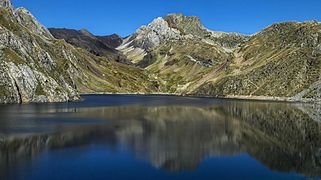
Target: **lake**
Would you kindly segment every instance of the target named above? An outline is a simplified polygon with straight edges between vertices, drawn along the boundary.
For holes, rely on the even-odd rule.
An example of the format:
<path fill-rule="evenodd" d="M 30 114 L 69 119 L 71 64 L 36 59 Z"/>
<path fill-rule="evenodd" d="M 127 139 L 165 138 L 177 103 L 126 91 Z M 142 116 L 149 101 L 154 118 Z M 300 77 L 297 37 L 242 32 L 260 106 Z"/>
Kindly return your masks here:
<path fill-rule="evenodd" d="M 67 103 L 48 104 L 4 105 L 0 106 L 0 179 L 34 180 L 109 179 L 216 179 L 317 179 L 321 177 L 321 107 L 309 104 L 231 100 L 168 96 L 118 95 L 83 95 L 83 101 Z"/>

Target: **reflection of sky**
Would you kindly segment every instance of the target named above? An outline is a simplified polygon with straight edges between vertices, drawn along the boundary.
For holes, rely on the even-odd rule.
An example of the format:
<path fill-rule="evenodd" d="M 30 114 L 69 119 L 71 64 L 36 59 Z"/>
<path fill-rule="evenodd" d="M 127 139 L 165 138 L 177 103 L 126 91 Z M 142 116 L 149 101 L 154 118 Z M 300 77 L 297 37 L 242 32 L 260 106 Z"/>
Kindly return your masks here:
<path fill-rule="evenodd" d="M 118 147 L 115 149 L 111 149 L 107 146 L 101 145 L 86 146 L 88 147 L 71 148 L 60 150 L 55 150 L 49 153 L 45 153 L 36 158 L 31 164 L 27 164 L 29 167 L 20 166 L 15 172 L 19 179 L 31 180 L 44 179 L 50 180 L 55 179 L 65 180 L 76 179 L 80 180 L 85 179 L 157 179 L 174 179 L 172 180 L 182 179 L 186 180 L 193 179 L 248 179 L 302 179 L 302 177 L 294 174 L 290 174 L 274 172 L 265 167 L 254 159 L 246 154 L 230 157 L 217 157 L 209 158 L 203 161 L 198 168 L 193 171 L 173 172 L 164 171 L 151 166 L 149 162 L 142 160 L 137 160 L 129 149 L 122 147 Z"/>

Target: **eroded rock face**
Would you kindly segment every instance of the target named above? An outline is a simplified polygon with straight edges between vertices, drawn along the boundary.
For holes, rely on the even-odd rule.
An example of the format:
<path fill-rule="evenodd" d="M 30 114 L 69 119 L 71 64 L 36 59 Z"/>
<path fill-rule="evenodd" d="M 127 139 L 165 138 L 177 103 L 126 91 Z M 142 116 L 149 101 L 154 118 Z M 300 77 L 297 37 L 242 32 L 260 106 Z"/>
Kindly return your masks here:
<path fill-rule="evenodd" d="M 174 28 L 178 30 L 183 34 L 185 35 L 189 34 L 200 37 L 204 38 L 210 36 L 210 32 L 205 28 L 198 17 L 194 16 L 185 16 L 182 14 L 170 14 L 165 17 L 164 18 L 171 28 Z"/>
<path fill-rule="evenodd" d="M 0 7 L 2 7 L 8 9 L 12 9 L 13 7 L 10 0 L 0 0 Z"/>
<path fill-rule="evenodd" d="M 147 55 L 148 51 L 152 50 L 153 48 L 157 47 L 166 42 L 174 40 L 178 40 L 182 38 L 181 33 L 179 30 L 169 27 L 169 24 L 161 17 L 159 17 L 146 26 L 143 26 L 137 30 L 134 34 L 125 39 L 122 44 L 117 49 L 121 51 L 129 59 L 134 63 L 139 63 Z"/>
<path fill-rule="evenodd" d="M 78 97 L 76 90 L 69 85 L 65 82 L 58 82 L 54 79 L 47 75 L 37 70 L 33 69 L 29 66 L 25 64 L 19 64 L 17 65 L 12 62 L 2 62 L 0 65 L 0 90 L 0 103 L 17 103 L 40 102 L 63 102 L 71 100 L 76 100 Z M 0 61 L 4 61 L 1 57 Z M 60 78 L 63 79 L 63 77 Z"/>
<path fill-rule="evenodd" d="M 211 45 L 224 54 L 226 52 L 231 52 L 246 41 L 248 40 L 249 36 L 236 33 L 230 33 L 211 31 L 204 26 L 198 17 L 194 16 L 185 16 L 182 14 L 170 14 L 164 17 L 159 17 L 146 26 L 140 28 L 132 35 L 126 39 L 118 49 L 124 53 L 133 63 L 141 67 L 146 68 L 153 63 L 148 63 L 148 66 L 141 66 L 141 64 L 146 64 L 145 61 L 154 53 L 158 57 L 154 50 L 162 46 L 170 45 L 174 42 L 178 42 L 175 44 L 187 44 L 192 41 L 194 42 L 192 46 L 201 46 L 198 44 L 202 44 L 206 43 Z M 153 58 L 151 62 L 157 62 L 157 59 Z M 201 53 L 196 56 L 202 56 Z M 189 52 L 184 52 L 188 55 Z"/>
<path fill-rule="evenodd" d="M 16 65 L 12 63 L 8 63 L 9 72 L 14 81 L 16 85 L 19 90 L 20 97 L 22 102 L 31 102 L 33 99 L 33 97 L 35 94 L 36 89 L 38 85 L 38 83 L 34 74 L 30 67 L 26 65 L 20 65 L 16 66 Z"/>
<path fill-rule="evenodd" d="M 168 23 L 162 18 L 160 17 L 156 19 L 153 22 L 146 26 L 144 26 L 137 30 L 132 37 L 129 38 L 130 44 L 131 45 L 135 47 L 138 47 L 147 50 L 151 49 L 151 48 L 159 46 L 162 43 L 169 40 L 179 40 L 181 37 L 180 32 L 176 29 L 169 27 Z"/>
<path fill-rule="evenodd" d="M 319 44 L 316 49 L 318 53 L 321 53 L 321 44 Z"/>
<path fill-rule="evenodd" d="M 52 52 L 49 51 L 50 47 L 55 48 L 48 40 L 53 40 L 53 38 L 47 29 L 34 18 L 28 10 L 22 8 L 16 9 L 12 8 L 10 1 L 0 1 L 1 20 L 0 25 L 0 103 L 18 103 L 41 102 L 63 102 L 78 99 L 77 91 L 73 86 L 74 82 L 66 80 L 66 76 L 59 76 L 58 74 L 64 74 L 61 72 L 57 72 L 58 67 L 57 58 L 52 58 Z"/>
<path fill-rule="evenodd" d="M 249 38 L 249 36 L 243 34 L 237 33 L 229 33 L 209 30 L 204 26 L 199 18 L 195 16 L 185 16 L 182 14 L 170 14 L 163 18 L 168 22 L 168 23 L 170 27 L 178 30 L 184 35 L 190 35 L 195 36 L 191 38 L 196 39 L 195 37 L 197 37 L 207 41 L 209 43 L 215 44 L 225 48 L 233 49 L 245 43 Z"/>
<path fill-rule="evenodd" d="M 14 14 L 16 18 L 20 24 L 26 27 L 31 31 L 43 37 L 45 37 L 49 39 L 52 39 L 53 37 L 47 29 L 40 23 L 37 20 L 27 9 L 23 8 L 18 8 L 14 10 Z"/>
<path fill-rule="evenodd" d="M 21 98 L 20 96 L 18 87 L 15 81 L 9 72 L 9 69 L 4 62 L 1 62 L 0 67 L 0 94 L 1 92 L 0 101 L 2 103 L 19 103 L 21 102 Z"/>

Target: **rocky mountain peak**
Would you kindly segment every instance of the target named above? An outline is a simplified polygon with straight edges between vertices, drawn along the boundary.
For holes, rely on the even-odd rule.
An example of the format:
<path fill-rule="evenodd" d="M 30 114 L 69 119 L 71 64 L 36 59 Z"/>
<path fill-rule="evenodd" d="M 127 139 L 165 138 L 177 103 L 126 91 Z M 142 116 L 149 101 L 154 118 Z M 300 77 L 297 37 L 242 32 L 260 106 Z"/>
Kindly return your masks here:
<path fill-rule="evenodd" d="M 96 37 L 90 32 L 86 29 L 82 28 L 84 29 L 80 29 L 79 32 L 86 36 L 94 38 Z"/>
<path fill-rule="evenodd" d="M 221 51 L 232 51 L 241 44 L 243 44 L 248 38 L 247 36 L 235 33 L 219 33 L 215 31 L 211 31 L 204 27 L 199 18 L 195 16 L 186 16 L 182 14 L 170 14 L 164 17 L 159 17 L 153 20 L 152 22 L 145 26 L 140 27 L 136 32 L 124 40 L 123 42 L 117 49 L 124 53 L 132 62 L 137 63 L 143 60 L 148 53 L 158 47 L 168 44 L 178 42 L 182 43 L 182 42 L 186 43 L 192 41 L 198 42 L 202 41 L 213 46 L 217 46 L 223 50 Z"/>
<path fill-rule="evenodd" d="M 120 35 L 116 34 L 112 34 L 110 35 L 109 36 L 109 37 L 116 38 L 122 38 Z"/>
<path fill-rule="evenodd" d="M 207 29 L 203 24 L 200 19 L 196 16 L 186 16 L 182 14 L 170 14 L 166 16 L 165 15 L 164 20 L 168 23 L 169 27 L 176 29 L 180 31 L 182 35 L 190 35 L 204 39 L 208 42 L 210 43 L 219 45 L 229 49 L 233 49 L 239 45 L 245 42 L 248 38 L 248 36 L 242 34 L 236 33 L 229 33 L 214 31 Z"/>
<path fill-rule="evenodd" d="M 182 14 L 170 14 L 166 16 L 165 15 L 164 19 L 168 24 L 171 28 L 174 28 L 180 31 L 183 35 L 187 35 L 190 34 L 195 36 L 204 37 L 208 36 L 210 34 L 208 31 L 204 26 L 199 18 L 195 16 L 186 16 Z"/>
<path fill-rule="evenodd" d="M 178 13 L 171 13 L 164 17 L 165 20 L 171 25 L 178 25 L 183 24 L 187 25 L 187 24 L 191 25 L 198 26 L 201 28 L 205 28 L 204 27 L 199 17 L 195 16 L 185 16 L 184 14 Z"/>
<path fill-rule="evenodd" d="M 0 7 L 2 7 L 8 9 L 13 9 L 13 7 L 10 0 L 0 0 Z"/>
<path fill-rule="evenodd" d="M 23 8 L 18 8 L 14 10 L 14 14 L 19 23 L 34 33 L 48 39 L 52 39 L 53 37 L 45 26 L 40 23 L 27 9 Z"/>
<path fill-rule="evenodd" d="M 163 42 L 167 40 L 176 40 L 180 38 L 180 32 L 176 29 L 169 27 L 169 24 L 161 17 L 154 19 L 150 24 L 146 25 L 148 26 L 143 26 L 136 31 L 128 40 L 133 42 L 131 44 L 135 47 L 139 47 L 147 50 L 154 47 L 158 46 Z"/>
<path fill-rule="evenodd" d="M 103 36 L 96 36 L 100 41 L 104 43 L 104 44 L 114 48 L 116 48 L 122 44 L 123 40 L 123 38 L 117 34 L 111 34 L 113 35 Z"/>

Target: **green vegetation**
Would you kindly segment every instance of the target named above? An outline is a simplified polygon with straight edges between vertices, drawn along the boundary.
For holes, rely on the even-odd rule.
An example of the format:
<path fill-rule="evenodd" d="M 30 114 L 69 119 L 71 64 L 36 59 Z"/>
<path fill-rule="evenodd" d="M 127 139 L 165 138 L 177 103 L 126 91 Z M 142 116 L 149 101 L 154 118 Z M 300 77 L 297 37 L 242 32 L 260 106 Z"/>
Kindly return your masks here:
<path fill-rule="evenodd" d="M 39 96 L 40 95 L 46 95 L 46 93 L 43 88 L 42 85 L 39 84 L 36 89 L 35 94 L 35 95 Z"/>
<path fill-rule="evenodd" d="M 6 9 L 0 7 L 0 29 L 10 37 L 10 45 L 5 44 L 1 51 L 1 60 L 12 62 L 16 65 L 27 65 L 27 70 L 19 67 L 17 71 L 32 71 L 34 75 L 33 84 L 38 84 L 34 95 L 63 96 L 67 95 L 72 96 L 77 93 L 170 93 L 215 96 L 271 96 L 275 97 L 320 98 L 321 83 L 317 83 L 321 80 L 321 23 L 315 22 L 298 23 L 294 22 L 273 24 L 262 31 L 250 37 L 234 33 L 225 33 L 210 31 L 205 28 L 197 17 L 187 17 L 179 14 L 175 14 L 164 17 L 169 26 L 176 29 L 174 38 L 169 37 L 145 51 L 141 49 L 134 53 L 141 57 L 147 54 L 142 60 L 133 65 L 117 63 L 113 56 L 101 57 L 97 56 L 84 49 L 74 47 L 63 40 L 58 40 L 44 35 L 34 30 L 38 28 L 43 31 L 43 26 L 37 27 L 33 18 L 26 19 L 32 23 L 32 28 L 28 28 L 28 22 L 19 23 L 14 14 Z M 18 77 L 18 84 L 21 89 L 26 88 L 23 77 Z M 21 94 L 24 100 L 34 96 L 25 89 L 26 94 Z M 0 92 L 2 97 L 10 91 L 4 86 Z M 159 40 L 156 34 L 152 34 L 151 42 Z M 56 92 L 47 91 L 55 85 Z M 178 36 L 177 30 L 188 36 Z M 4 70 L 12 64 L 2 64 Z M 165 25 L 162 20 L 164 30 L 170 29 Z"/>
<path fill-rule="evenodd" d="M 242 96 L 261 96 L 284 97 L 291 97 L 309 88 L 314 83 L 320 79 L 321 61 L 321 54 L 314 53 L 319 39 L 314 36 L 321 28 L 319 23 L 309 22 L 311 23 L 282 23 L 273 25 L 254 36 L 238 51 L 242 56 L 242 61 L 238 62 L 234 61 L 231 66 L 234 67 L 230 74 L 219 79 L 215 79 L 203 85 L 195 93 L 199 94 L 221 96 L 231 95 Z M 315 98 L 316 93 L 311 92 L 304 97 Z"/>
<path fill-rule="evenodd" d="M 13 32 L 16 32 L 20 30 L 21 29 L 21 25 L 20 27 L 16 22 L 12 21 L 13 19 L 13 15 L 6 9 L 2 7 L 0 7 L 0 27 L 2 26 Z"/>
<path fill-rule="evenodd" d="M 12 50 L 8 48 L 4 48 L 3 50 L 2 48 L 2 51 L 4 55 L 4 60 L 15 63 L 16 65 L 20 64 L 24 64 L 25 62 L 22 57 L 17 54 L 17 53 Z"/>
<path fill-rule="evenodd" d="M 0 97 L 6 97 L 8 95 L 8 91 L 5 86 L 1 85 L 3 86 L 0 86 Z"/>

